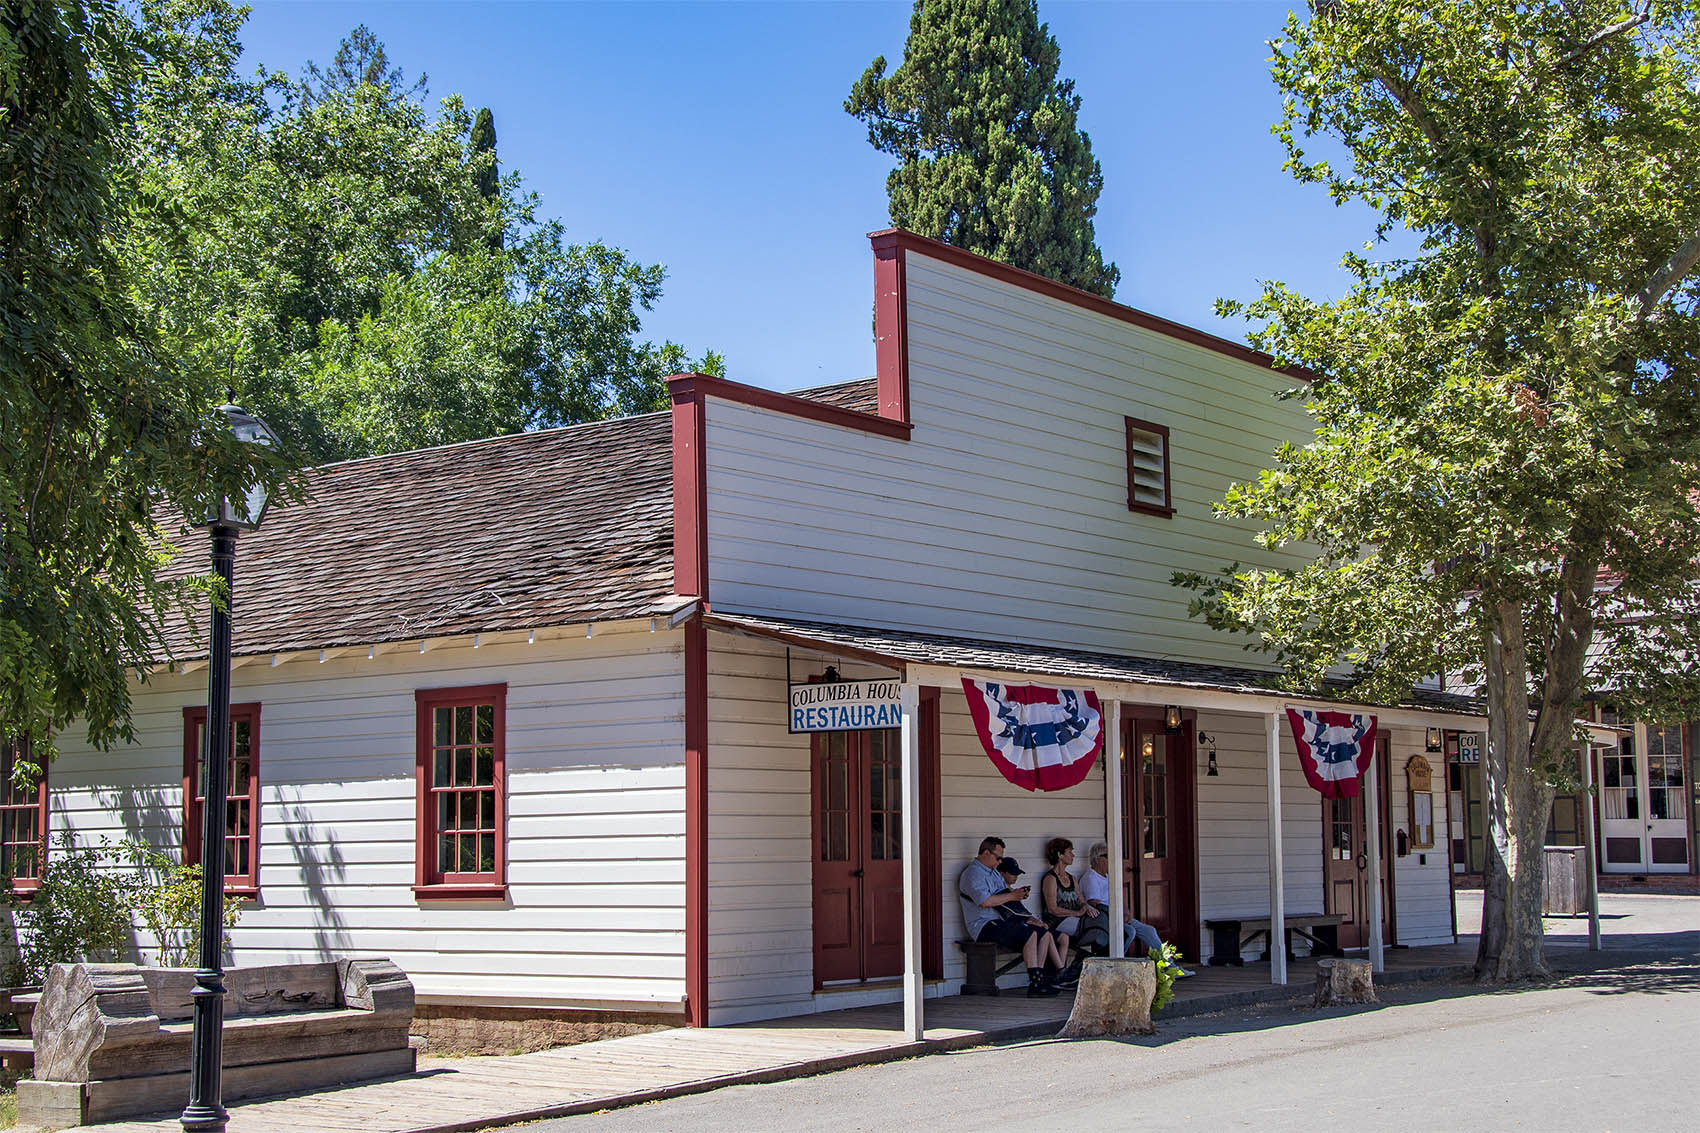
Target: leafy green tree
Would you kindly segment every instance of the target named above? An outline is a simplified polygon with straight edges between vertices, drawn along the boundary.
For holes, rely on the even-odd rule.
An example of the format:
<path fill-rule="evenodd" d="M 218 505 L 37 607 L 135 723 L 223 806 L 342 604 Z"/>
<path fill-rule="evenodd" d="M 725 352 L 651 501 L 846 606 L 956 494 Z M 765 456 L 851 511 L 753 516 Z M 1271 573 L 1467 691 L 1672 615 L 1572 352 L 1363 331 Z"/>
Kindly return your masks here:
<path fill-rule="evenodd" d="M 140 212 L 132 233 L 140 302 L 183 367 L 221 382 L 315 461 L 361 456 L 658 408 L 665 400 L 663 380 L 672 367 L 691 368 L 682 347 L 641 341 L 641 316 L 660 297 L 664 268 L 637 263 L 609 244 L 569 244 L 560 221 L 543 217 L 516 173 L 497 174 L 493 126 L 482 132 L 457 96 L 428 113 L 370 32 L 357 28 L 330 68 L 295 83 L 277 74 L 246 81 L 235 72 L 243 14 L 221 0 L 175 0 L 148 8 L 156 35 L 188 42 L 202 64 L 189 97 L 175 85 L 144 91 L 138 160 L 147 189 L 168 206 Z"/>
<path fill-rule="evenodd" d="M 1080 105 L 1071 80 L 1058 80 L 1060 54 L 1056 41 L 1039 21 L 1035 0 L 916 0 L 902 64 L 888 75 L 886 58 L 879 56 L 854 85 L 844 105 L 847 112 L 866 123 L 870 144 L 901 161 L 887 179 L 891 221 L 896 225 L 1109 298 L 1121 276 L 1096 246 L 1093 223 L 1103 178 L 1086 133 L 1076 126 Z"/>
<path fill-rule="evenodd" d="M 22 0 L 0 6 L 0 385 L 0 741 L 15 741 L 39 765 L 52 757 L 54 732 L 81 716 L 91 743 L 103 746 L 130 735 L 128 673 L 139 673 L 151 657 L 160 621 L 189 594 L 187 584 L 163 581 L 160 573 L 168 548 L 153 511 L 161 500 L 201 515 L 218 493 L 278 471 L 250 464 L 254 456 L 208 425 L 224 388 L 182 370 L 130 295 L 134 281 L 125 252 L 128 211 L 144 207 L 126 141 L 136 132 L 135 103 L 146 73 L 169 74 L 189 64 L 144 38 L 116 0 Z M 31 760 L 19 760 L 20 774 L 32 774 Z"/>
<path fill-rule="evenodd" d="M 1360 696 L 1391 702 L 1437 667 L 1486 692 L 1487 873 L 1478 976 L 1504 981 L 1542 975 L 1542 841 L 1555 787 L 1573 778 L 1578 705 L 1589 690 L 1616 689 L 1655 717 L 1697 697 L 1700 446 L 1700 283 L 1700 45 L 1694 1 L 1541 0 L 1524 4 L 1466 0 L 1418 8 L 1360 0 L 1333 0 L 1289 21 L 1273 55 L 1274 78 L 1287 99 L 1278 131 L 1296 176 L 1382 213 L 1381 234 L 1402 226 L 1421 239 L 1418 255 L 1389 262 L 1349 255 L 1355 286 L 1339 301 L 1311 300 L 1272 282 L 1254 302 L 1221 304 L 1255 320 L 1254 343 L 1319 375 L 1300 395 L 1317 423 L 1313 441 L 1280 449 L 1277 467 L 1229 491 L 1223 512 L 1262 521 L 1267 545 L 1309 544 L 1317 558 L 1303 569 L 1182 578 L 1202 593 L 1194 608 L 1221 628 L 1259 632 L 1298 688 L 1315 688 L 1334 664 L 1356 665 Z M 1305 152 L 1309 138 L 1331 139 L 1341 164 Z"/>

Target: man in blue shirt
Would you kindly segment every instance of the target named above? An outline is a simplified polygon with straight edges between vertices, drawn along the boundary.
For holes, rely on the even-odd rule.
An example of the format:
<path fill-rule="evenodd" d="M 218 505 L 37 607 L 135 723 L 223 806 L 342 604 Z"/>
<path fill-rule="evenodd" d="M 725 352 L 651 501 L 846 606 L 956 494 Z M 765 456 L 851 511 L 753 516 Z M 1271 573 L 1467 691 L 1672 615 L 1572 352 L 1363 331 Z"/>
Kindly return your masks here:
<path fill-rule="evenodd" d="M 998 868 L 1003 858 L 1004 842 L 999 837 L 989 836 L 982 840 L 976 858 L 965 867 L 959 878 L 959 895 L 968 937 L 979 942 L 993 942 L 1010 951 L 1021 951 L 1028 972 L 1030 997 L 1056 996 L 1060 989 L 1046 975 L 1042 959 L 1046 932 L 1042 923 L 1029 918 L 999 916 L 999 905 L 1022 902 L 1028 895 L 1029 887 L 1009 888 Z"/>

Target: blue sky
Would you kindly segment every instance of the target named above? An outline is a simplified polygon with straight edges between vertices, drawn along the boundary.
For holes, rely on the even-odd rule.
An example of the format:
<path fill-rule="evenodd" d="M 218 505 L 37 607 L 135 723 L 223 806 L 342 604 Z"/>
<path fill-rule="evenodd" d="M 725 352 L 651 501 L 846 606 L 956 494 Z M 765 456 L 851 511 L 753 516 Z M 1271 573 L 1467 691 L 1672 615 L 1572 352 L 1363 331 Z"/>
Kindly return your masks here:
<path fill-rule="evenodd" d="M 888 226 L 884 182 L 891 160 L 867 145 L 865 128 L 841 110 L 846 91 L 877 54 L 899 62 L 911 12 L 908 2 L 485 3 L 258 0 L 244 36 L 246 62 L 298 72 L 308 58 L 327 64 L 348 29 L 365 22 L 409 75 L 428 73 L 431 99 L 455 92 L 494 111 L 504 169 L 517 169 L 574 240 L 603 239 L 669 269 L 665 294 L 645 323 L 645 337 L 722 351 L 732 378 L 782 389 L 870 375 L 872 264 L 865 233 Z M 1062 68 L 1084 100 L 1081 119 L 1105 172 L 1096 230 L 1100 247 L 1122 270 L 1118 301 L 1238 339 L 1244 328 L 1215 318 L 1216 297 L 1251 297 L 1260 279 L 1279 278 L 1315 296 L 1337 295 L 1347 286 L 1337 262 L 1373 233 L 1373 218 L 1361 208 L 1340 209 L 1281 170 L 1282 152 L 1269 130 L 1281 107 L 1265 61 L 1289 4 L 1231 0 L 1093 2 L 1042 0 L 1040 14 L 1061 46 Z"/>

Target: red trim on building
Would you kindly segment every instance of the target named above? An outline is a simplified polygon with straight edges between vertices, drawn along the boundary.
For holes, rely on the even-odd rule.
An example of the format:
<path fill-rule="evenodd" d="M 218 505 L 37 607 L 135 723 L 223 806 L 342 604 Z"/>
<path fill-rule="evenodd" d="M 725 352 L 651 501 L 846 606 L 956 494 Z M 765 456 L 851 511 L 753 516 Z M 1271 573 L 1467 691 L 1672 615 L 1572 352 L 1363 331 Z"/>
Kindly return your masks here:
<path fill-rule="evenodd" d="M 669 380 L 672 394 L 672 462 L 675 593 L 708 599 L 706 490 L 705 409 L 702 390 L 684 380 L 696 375 L 681 375 Z"/>
<path fill-rule="evenodd" d="M 874 234 L 871 240 L 875 258 L 875 324 L 878 415 L 895 421 L 910 422 L 909 373 L 907 327 L 905 247 L 897 232 Z"/>
<path fill-rule="evenodd" d="M 686 884 L 686 1008 L 689 1024 L 698 1027 L 707 1026 L 708 1004 L 708 671 L 707 630 L 700 618 L 694 618 L 684 626 L 685 709 L 685 773 L 686 807 L 685 820 Z"/>
<path fill-rule="evenodd" d="M 804 398 L 701 374 L 679 374 L 669 378 L 668 383 L 675 405 L 684 397 L 710 396 L 740 404 L 826 424 L 853 429 L 902 440 L 908 439 L 913 426 L 907 421 L 890 419 L 884 416 L 860 412 Z"/>
<path fill-rule="evenodd" d="M 416 900 L 503 900 L 507 897 L 505 841 L 506 833 L 505 722 L 506 683 L 416 690 L 416 880 L 413 888 Z M 435 708 L 479 706 L 492 705 L 494 820 L 491 871 L 451 872 L 437 870 L 434 845 L 437 835 L 433 802 L 433 756 L 435 749 L 431 717 Z"/>
<path fill-rule="evenodd" d="M 1306 381 L 1316 380 L 1314 373 L 1299 366 L 1276 367 L 1271 356 L 1233 341 L 1098 296 L 1056 281 L 901 229 L 887 229 L 868 234 L 877 251 L 883 244 L 902 251 L 913 251 L 1039 294 L 1263 368 Z M 881 366 L 882 407 L 884 370 Z M 876 300 L 876 334 L 878 307 Z"/>
<path fill-rule="evenodd" d="M 247 702 L 228 706 L 233 743 L 236 723 L 246 721 L 249 726 L 249 771 L 248 804 L 250 869 L 245 873 L 232 873 L 228 848 L 224 892 L 227 896 L 257 898 L 260 890 L 261 818 L 260 792 L 261 780 L 261 702 Z M 188 706 L 183 709 L 184 730 L 183 747 L 183 861 L 192 866 L 201 862 L 202 838 L 201 799 L 198 792 L 199 739 L 208 715 L 206 706 Z M 227 758 L 234 760 L 234 746 L 227 750 Z"/>

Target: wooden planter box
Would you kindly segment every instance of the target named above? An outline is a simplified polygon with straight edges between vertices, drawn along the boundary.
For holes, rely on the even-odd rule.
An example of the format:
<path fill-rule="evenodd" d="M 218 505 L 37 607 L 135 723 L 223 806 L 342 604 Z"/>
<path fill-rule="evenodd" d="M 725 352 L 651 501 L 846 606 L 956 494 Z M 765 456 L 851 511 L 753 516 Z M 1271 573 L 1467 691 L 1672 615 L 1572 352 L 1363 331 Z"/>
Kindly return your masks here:
<path fill-rule="evenodd" d="M 36 1077 L 18 1083 L 19 1122 L 53 1129 L 179 1109 L 188 1099 L 194 977 L 191 969 L 156 969 L 123 964 L 59 965 L 49 973 L 33 1023 Z M 228 1101 L 413 1073 L 416 1060 L 407 1037 L 415 1003 L 412 984 L 397 966 L 385 959 L 361 959 L 237 969 L 226 973 L 222 1095 Z"/>

